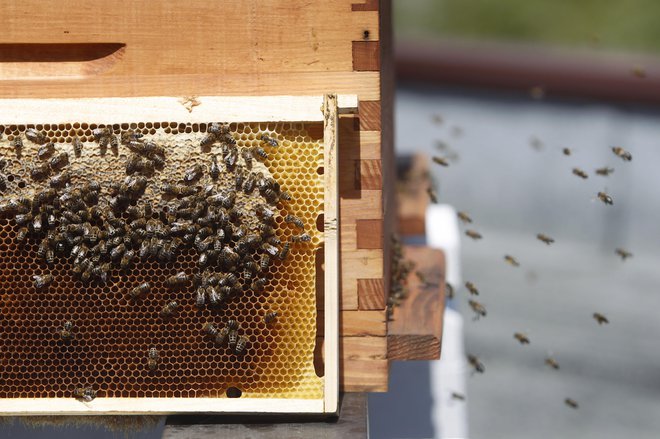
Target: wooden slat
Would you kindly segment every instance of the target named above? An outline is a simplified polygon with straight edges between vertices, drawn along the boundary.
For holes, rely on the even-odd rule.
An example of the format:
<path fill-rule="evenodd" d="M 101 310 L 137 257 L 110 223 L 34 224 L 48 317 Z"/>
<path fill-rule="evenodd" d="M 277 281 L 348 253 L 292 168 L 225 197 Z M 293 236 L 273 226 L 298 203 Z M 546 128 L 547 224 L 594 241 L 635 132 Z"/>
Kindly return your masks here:
<path fill-rule="evenodd" d="M 370 101 L 360 100 L 359 104 L 360 126 L 360 130 L 374 130 L 379 131 L 381 128 L 381 105 L 380 101 Z"/>
<path fill-rule="evenodd" d="M 361 219 L 356 221 L 357 245 L 357 249 L 383 249 L 383 219 Z"/>
<path fill-rule="evenodd" d="M 353 3 L 352 6 L 352 10 L 355 11 L 374 11 L 378 10 L 379 2 L 379 0 L 363 0 L 363 2 L 361 3 Z"/>
<path fill-rule="evenodd" d="M 349 389 L 356 392 L 386 392 L 388 388 L 389 360 L 344 360 L 343 363 L 344 372 L 340 378 L 340 386 L 345 389 Z"/>
<path fill-rule="evenodd" d="M 356 180 L 356 189 L 363 189 L 367 190 L 376 189 L 382 189 L 383 183 L 381 160 L 377 159 L 365 159 L 357 161 L 356 166 L 358 177 Z"/>
<path fill-rule="evenodd" d="M 380 44 L 376 41 L 352 41 L 353 66 L 353 70 L 358 71 L 379 71 L 380 67 Z"/>
<path fill-rule="evenodd" d="M 360 336 L 375 336 L 384 337 L 387 333 L 387 325 L 385 311 L 381 310 L 358 311 L 342 311 L 340 314 L 340 320 L 339 325 L 341 337 Z M 324 336 L 325 328 L 323 315 L 319 315 L 317 319 L 317 336 Z"/>
<path fill-rule="evenodd" d="M 359 310 L 381 310 L 385 308 L 386 303 L 383 279 L 380 278 L 376 279 L 358 279 L 358 306 Z"/>
<path fill-rule="evenodd" d="M 416 264 L 415 270 L 410 274 L 408 281 L 409 295 L 400 306 L 395 307 L 391 320 L 388 324 L 388 359 L 393 360 L 430 360 L 439 359 L 442 336 L 442 326 L 444 311 L 444 284 L 445 265 L 444 254 L 440 250 L 417 246 L 404 246 L 404 257 Z M 422 271 L 429 285 L 422 285 L 415 271 Z"/>

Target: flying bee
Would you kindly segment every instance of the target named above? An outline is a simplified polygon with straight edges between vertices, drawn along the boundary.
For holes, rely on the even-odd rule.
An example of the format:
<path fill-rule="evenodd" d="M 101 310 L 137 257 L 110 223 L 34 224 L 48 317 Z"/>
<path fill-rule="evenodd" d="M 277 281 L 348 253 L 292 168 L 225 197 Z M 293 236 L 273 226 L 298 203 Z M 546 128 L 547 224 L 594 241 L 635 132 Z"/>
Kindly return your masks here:
<path fill-rule="evenodd" d="M 277 147 L 279 146 L 279 142 L 275 139 L 266 135 L 262 135 L 261 138 L 262 142 L 263 142 L 269 146 L 272 147 Z"/>
<path fill-rule="evenodd" d="M 617 248 L 615 251 L 616 254 L 621 257 L 622 260 L 624 261 L 628 258 L 632 257 L 633 255 L 632 253 L 621 248 Z"/>
<path fill-rule="evenodd" d="M 46 275 L 34 275 L 33 278 L 35 288 L 39 290 L 48 287 L 53 281 L 53 276 L 49 274 L 44 274 Z"/>
<path fill-rule="evenodd" d="M 475 314 L 474 320 L 478 320 L 480 317 L 484 317 L 488 314 L 487 313 L 485 306 L 479 302 L 475 300 L 470 300 L 468 301 L 469 305 Z"/>
<path fill-rule="evenodd" d="M 50 166 L 53 171 L 57 171 L 61 169 L 65 166 L 69 164 L 69 160 L 68 153 L 64 152 L 62 152 L 52 157 L 49 161 Z"/>
<path fill-rule="evenodd" d="M 563 154 L 567 156 L 570 156 L 572 153 L 571 149 L 566 147 L 562 149 Z"/>
<path fill-rule="evenodd" d="M 604 176 L 610 176 L 608 175 L 614 172 L 614 168 L 610 168 L 606 166 L 605 167 L 599 168 L 598 167 L 595 171 L 597 175 Z"/>
<path fill-rule="evenodd" d="M 55 145 L 53 142 L 48 142 L 39 148 L 37 152 L 37 157 L 38 159 L 43 161 L 48 159 L 56 152 Z"/>
<path fill-rule="evenodd" d="M 43 163 L 39 164 L 35 163 L 30 169 L 30 174 L 31 178 L 35 181 L 39 181 L 43 180 L 48 177 L 50 173 L 50 169 L 47 163 Z"/>
<path fill-rule="evenodd" d="M 505 255 L 504 258 L 505 261 L 509 264 L 514 267 L 519 267 L 520 265 L 520 264 L 513 256 L 509 255 Z"/>
<path fill-rule="evenodd" d="M 275 311 L 271 311 L 273 312 L 268 312 L 264 317 L 264 321 L 266 325 L 270 325 L 272 323 L 277 319 L 278 315 L 279 314 Z"/>
<path fill-rule="evenodd" d="M 454 289 L 452 285 L 450 283 L 446 282 L 445 283 L 446 294 L 449 299 L 453 299 L 454 297 Z"/>
<path fill-rule="evenodd" d="M 215 180 L 219 177 L 220 173 L 220 169 L 215 155 L 211 155 L 211 163 L 209 171 L 209 174 L 213 180 Z"/>
<path fill-rule="evenodd" d="M 482 239 L 482 235 L 476 231 L 474 230 L 469 229 L 465 231 L 465 235 L 473 239 L 473 240 L 477 240 Z"/>
<path fill-rule="evenodd" d="M 466 288 L 467 288 L 471 295 L 479 295 L 479 292 L 475 285 L 471 282 L 470 283 L 469 281 L 465 283 Z"/>
<path fill-rule="evenodd" d="M 602 202 L 607 205 L 613 205 L 613 200 L 611 196 L 604 192 L 598 192 L 597 195 L 598 199 Z"/>
<path fill-rule="evenodd" d="M 457 213 L 457 215 L 460 221 L 467 224 L 468 223 L 472 223 L 472 220 L 468 213 L 464 212 L 465 211 L 461 211 Z"/>
<path fill-rule="evenodd" d="M 176 301 L 172 301 L 168 303 L 161 309 L 161 310 L 159 314 L 162 318 L 166 318 L 164 319 L 170 318 L 175 314 L 179 307 L 179 305 Z"/>
<path fill-rule="evenodd" d="M 129 293 L 130 298 L 136 300 L 140 298 L 149 293 L 150 289 L 150 285 L 148 282 L 144 282 L 131 290 Z"/>
<path fill-rule="evenodd" d="M 39 145 L 42 145 L 48 142 L 48 137 L 41 132 L 37 130 L 34 128 L 28 128 L 25 133 L 26 138 L 32 142 Z"/>
<path fill-rule="evenodd" d="M 449 162 L 444 158 L 437 156 L 433 156 L 432 159 L 433 162 L 437 164 L 445 167 L 449 166 Z"/>
<path fill-rule="evenodd" d="M 514 338 L 520 342 L 520 344 L 524 345 L 526 344 L 530 344 L 530 341 L 527 335 L 523 333 L 519 332 L 515 332 L 513 336 Z"/>
<path fill-rule="evenodd" d="M 188 185 L 193 184 L 201 178 L 203 174 L 203 169 L 202 165 L 198 164 L 186 170 L 183 178 L 183 182 Z"/>
<path fill-rule="evenodd" d="M 546 357 L 544 362 L 547 366 L 552 368 L 556 370 L 559 370 L 560 368 L 559 364 L 553 357 L 549 356 L 547 357 Z"/>
<path fill-rule="evenodd" d="M 150 347 L 148 351 L 148 367 L 151 371 L 156 370 L 158 366 L 159 356 L 158 350 L 154 347 Z"/>
<path fill-rule="evenodd" d="M 291 238 L 291 242 L 296 243 L 307 242 L 311 242 L 311 236 L 306 233 L 302 233 L 304 234 L 297 235 L 293 235 Z"/>
<path fill-rule="evenodd" d="M 303 231 L 305 227 L 303 221 L 299 218 L 291 214 L 287 214 L 284 219 L 285 222 L 293 224 L 297 227 Z"/>
<path fill-rule="evenodd" d="M 245 165 L 248 171 L 252 170 L 253 156 L 252 152 L 248 149 L 244 149 L 241 151 L 241 155 L 245 163 Z"/>
<path fill-rule="evenodd" d="M 287 257 L 290 251 L 290 242 L 286 242 L 282 248 L 278 255 L 278 258 L 281 260 L 286 260 Z"/>
<path fill-rule="evenodd" d="M 188 275 L 184 272 L 180 272 L 168 278 L 164 283 L 170 288 L 181 288 L 185 286 L 188 281 Z"/>
<path fill-rule="evenodd" d="M 64 341 L 69 341 L 73 339 L 74 337 L 73 332 L 72 334 L 73 322 L 71 321 L 67 321 L 65 322 L 64 322 L 63 326 L 60 332 L 61 339 Z"/>
<path fill-rule="evenodd" d="M 579 168 L 573 168 L 572 173 L 577 176 L 583 179 L 587 179 L 588 178 L 588 174 L 581 169 Z"/>
<path fill-rule="evenodd" d="M 427 187 L 427 195 L 428 195 L 430 200 L 433 204 L 437 204 L 438 202 L 438 198 L 436 193 L 433 187 L 432 186 L 428 186 L 430 187 Z"/>
<path fill-rule="evenodd" d="M 556 241 L 552 238 L 542 233 L 540 233 L 536 235 L 537 239 L 543 242 L 548 245 L 549 245 L 555 242 Z"/>
<path fill-rule="evenodd" d="M 243 336 L 238 336 L 238 337 L 234 345 L 234 353 L 237 355 L 242 355 L 244 352 L 246 348 L 247 344 L 247 338 Z"/>
<path fill-rule="evenodd" d="M 573 409 L 578 409 L 579 407 L 578 403 L 574 400 L 570 398 L 566 398 L 564 401 L 567 406 Z"/>
<path fill-rule="evenodd" d="M 593 317 L 597 322 L 600 325 L 605 324 L 609 324 L 609 321 L 606 316 L 600 313 L 596 312 L 594 314 L 593 312 Z"/>
<path fill-rule="evenodd" d="M 479 373 L 483 373 L 485 372 L 485 368 L 484 364 L 480 361 L 478 357 L 474 355 L 468 354 L 467 356 L 468 364 L 475 370 L 473 371 Z"/>
<path fill-rule="evenodd" d="M 459 393 L 455 392 L 452 392 L 451 397 L 454 400 L 465 401 L 466 398 L 464 394 Z"/>
<path fill-rule="evenodd" d="M 630 161 L 632 160 L 632 156 L 630 152 L 626 151 L 624 148 L 620 147 L 613 147 L 611 148 L 614 154 L 621 158 L 625 161 Z"/>
<path fill-rule="evenodd" d="M 90 387 L 78 387 L 74 389 L 73 394 L 74 398 L 83 400 L 85 402 L 90 402 L 95 399 L 97 395 L 97 391 Z"/>

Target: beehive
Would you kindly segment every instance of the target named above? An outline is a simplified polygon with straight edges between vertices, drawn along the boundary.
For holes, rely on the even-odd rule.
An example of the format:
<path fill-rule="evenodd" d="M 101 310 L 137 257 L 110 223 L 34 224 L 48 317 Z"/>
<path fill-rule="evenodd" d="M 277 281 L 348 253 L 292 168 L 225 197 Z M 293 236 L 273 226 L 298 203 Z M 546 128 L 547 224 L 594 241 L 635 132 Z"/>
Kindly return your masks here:
<path fill-rule="evenodd" d="M 140 260 L 127 270 L 110 269 L 108 282 L 84 282 L 72 272 L 72 258 L 58 257 L 51 265 L 38 255 L 38 240 L 28 238 L 25 245 L 18 244 L 16 219 L 6 214 L 0 222 L 0 297 L 2 301 L 2 348 L 3 380 L 0 386 L 0 412 L 58 413 L 107 412 L 120 407 L 121 412 L 255 411 L 332 411 L 338 380 L 331 363 L 325 377 L 317 376 L 313 361 L 316 338 L 317 282 L 316 257 L 325 242 L 325 272 L 324 321 L 336 330 L 336 272 L 328 273 L 328 267 L 336 263 L 336 221 L 326 215 L 332 215 L 333 153 L 335 122 L 327 111 L 322 125 L 321 99 L 307 99 L 298 107 L 287 98 L 242 99 L 201 98 L 191 113 L 177 99 L 155 98 L 114 100 L 4 101 L 0 115 L 3 132 L 0 144 L 7 184 L 2 203 L 24 196 L 30 197 L 48 187 L 49 180 L 34 181 L 29 170 L 39 146 L 25 139 L 26 129 L 34 128 L 55 142 L 57 150 L 68 152 L 73 185 L 93 179 L 102 185 L 100 206 L 107 202 L 104 189 L 123 179 L 130 151 L 123 145 L 103 151 L 93 133 L 95 129 L 107 127 L 117 135 L 130 130 L 163 146 L 166 152 L 166 165 L 153 173 L 143 196 L 132 204 L 153 206 L 154 219 L 174 212 L 181 197 L 164 197 L 162 185 L 182 179 L 185 170 L 199 163 L 205 168 L 200 186 L 212 184 L 225 190 L 235 187 L 236 169 L 223 164 L 217 181 L 207 174 L 211 155 L 219 155 L 218 146 L 199 147 L 212 122 L 228 122 L 239 151 L 261 146 L 267 153 L 266 160 L 251 159 L 253 172 L 271 176 L 292 199 L 277 202 L 274 229 L 282 244 L 301 232 L 298 227 L 283 220 L 290 213 L 301 219 L 311 242 L 292 243 L 288 257 L 274 260 L 264 277 L 267 281 L 263 293 L 256 292 L 246 281 L 241 293 L 217 308 L 195 308 L 194 288 L 166 288 L 164 279 L 181 271 L 191 275 L 199 270 L 199 253 L 192 245 L 184 246 L 173 261 Z M 202 328 L 207 321 L 222 327 L 230 319 L 236 320 L 249 344 L 241 356 L 205 337 Z M 260 222 L 254 213 L 256 204 L 267 204 L 258 190 L 249 195 L 238 189 L 235 204 L 249 233 L 257 230 Z M 73 390 L 85 386 L 96 390 L 98 397 L 87 404 L 73 399 Z M 152 291 L 141 300 L 131 300 L 126 293 L 143 282 L 150 282 Z M 164 304 L 175 299 L 181 307 L 172 319 L 164 319 L 159 315 Z M 33 275 L 51 274 L 55 281 L 45 289 L 35 289 Z M 65 321 L 73 322 L 73 341 L 62 340 L 60 332 Z M 147 350 L 153 346 L 159 351 L 158 367 L 149 369 Z M 78 158 L 71 143 L 75 136 L 84 143 Z M 276 311 L 279 317 L 270 325 L 264 321 L 266 313 Z M 263 143 L 262 134 L 277 140 L 277 148 Z M 214 271 L 234 271 L 243 283 L 242 270 L 218 268 Z M 326 344 L 326 360 L 336 348 L 336 336 L 334 346 Z M 240 389 L 241 401 L 226 398 Z M 248 167 L 244 157 L 239 157 L 237 166 Z M 22 148 L 15 148 L 15 138 L 23 139 Z M 253 252 L 254 263 L 259 264 L 259 252 Z M 281 406 L 268 405 L 279 400 L 287 401 Z"/>

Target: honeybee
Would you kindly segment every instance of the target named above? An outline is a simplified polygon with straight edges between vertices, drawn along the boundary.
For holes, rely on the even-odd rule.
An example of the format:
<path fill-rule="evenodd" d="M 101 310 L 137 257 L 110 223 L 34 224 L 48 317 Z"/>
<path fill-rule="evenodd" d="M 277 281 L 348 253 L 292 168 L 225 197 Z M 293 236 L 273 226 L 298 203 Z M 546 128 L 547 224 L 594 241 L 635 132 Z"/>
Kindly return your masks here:
<path fill-rule="evenodd" d="M 567 156 L 570 156 L 572 152 L 570 148 L 565 147 L 565 148 L 562 149 L 563 154 Z"/>
<path fill-rule="evenodd" d="M 267 221 L 272 220 L 275 214 L 273 210 L 262 204 L 261 204 L 256 207 L 255 212 L 257 216 L 263 220 Z"/>
<path fill-rule="evenodd" d="M 311 236 L 306 233 L 302 233 L 304 234 L 297 235 L 293 235 L 291 238 L 291 242 L 296 243 L 307 242 L 311 242 Z"/>
<path fill-rule="evenodd" d="M 527 335 L 523 333 L 519 332 L 515 332 L 513 336 L 517 340 L 523 345 L 528 344 L 530 344 L 530 341 Z"/>
<path fill-rule="evenodd" d="M 69 341 L 73 339 L 74 337 L 72 330 L 73 326 L 73 322 L 69 321 L 65 321 L 63 325 L 62 329 L 60 332 L 61 339 L 65 341 Z"/>
<path fill-rule="evenodd" d="M 445 167 L 449 166 L 449 162 L 444 158 L 437 156 L 433 156 L 432 159 L 433 162 L 437 164 Z"/>
<path fill-rule="evenodd" d="M 484 317 L 488 314 L 487 313 L 486 309 L 483 304 L 475 300 L 470 300 L 468 301 L 469 305 L 475 314 L 474 320 L 478 320 L 480 317 Z"/>
<path fill-rule="evenodd" d="M 16 156 L 19 158 L 21 157 L 23 147 L 23 143 L 22 139 L 20 135 L 16 135 L 18 136 L 15 136 L 11 143 L 11 144 L 15 151 Z"/>
<path fill-rule="evenodd" d="M 611 196 L 604 192 L 598 192 L 597 195 L 598 199 L 607 205 L 613 205 L 613 200 Z"/>
<path fill-rule="evenodd" d="M 206 292 L 205 288 L 201 287 L 196 288 L 195 302 L 195 306 L 199 308 L 203 308 L 205 304 L 206 300 Z"/>
<path fill-rule="evenodd" d="M 632 156 L 630 152 L 626 151 L 624 148 L 620 147 L 613 147 L 611 148 L 614 154 L 621 158 L 625 161 L 630 161 L 632 160 Z"/>
<path fill-rule="evenodd" d="M 158 366 L 159 356 L 158 350 L 154 347 L 150 347 L 148 351 L 148 367 L 151 371 L 156 370 Z"/>
<path fill-rule="evenodd" d="M 433 204 L 437 204 L 438 202 L 438 198 L 436 193 L 433 187 L 431 186 L 430 185 L 427 189 L 427 195 L 428 195 L 430 200 Z"/>
<path fill-rule="evenodd" d="M 146 282 L 144 282 L 131 290 L 129 293 L 130 298 L 134 299 L 138 299 L 149 293 L 150 289 L 150 283 Z"/>
<path fill-rule="evenodd" d="M 446 294 L 449 299 L 453 299 L 454 297 L 454 289 L 452 285 L 450 283 L 446 282 L 445 284 Z"/>
<path fill-rule="evenodd" d="M 621 257 L 621 259 L 625 261 L 628 258 L 632 257 L 633 255 L 632 253 L 621 248 L 617 248 L 615 251 L 616 254 Z"/>
<path fill-rule="evenodd" d="M 519 267 L 520 265 L 520 264 L 513 256 L 509 255 L 505 255 L 504 258 L 504 259 L 506 262 L 514 267 Z"/>
<path fill-rule="evenodd" d="M 124 270 L 127 269 L 135 257 L 135 251 L 131 249 L 128 249 L 124 254 L 120 262 L 120 269 Z"/>
<path fill-rule="evenodd" d="M 161 318 L 169 318 L 173 316 L 179 308 L 179 304 L 175 301 L 172 301 L 168 303 L 161 309 L 160 314 Z"/>
<path fill-rule="evenodd" d="M 579 168 L 573 168 L 572 173 L 577 176 L 583 179 L 587 179 L 588 178 L 588 174 Z"/>
<path fill-rule="evenodd" d="M 475 285 L 471 282 L 470 283 L 469 281 L 465 283 L 466 288 L 467 288 L 471 295 L 479 295 L 479 292 Z"/>
<path fill-rule="evenodd" d="M 260 258 L 259 265 L 260 268 L 262 272 L 264 272 L 268 270 L 270 263 L 270 257 L 266 254 L 262 254 Z"/>
<path fill-rule="evenodd" d="M 216 123 L 214 122 L 209 125 L 207 129 L 207 132 L 218 136 L 225 135 L 229 133 L 229 125 Z"/>
<path fill-rule="evenodd" d="M 165 282 L 166 286 L 170 288 L 180 288 L 184 287 L 188 280 L 188 275 L 184 272 L 180 272 L 168 278 Z"/>
<path fill-rule="evenodd" d="M 233 350 L 235 350 L 238 340 L 238 334 L 236 330 L 232 329 L 227 324 L 227 328 L 230 329 L 228 336 L 228 343 L 229 347 Z"/>
<path fill-rule="evenodd" d="M 36 144 L 42 145 L 48 141 L 48 137 L 41 132 L 36 130 L 35 128 L 28 128 L 25 133 L 26 138 L 32 142 Z"/>
<path fill-rule="evenodd" d="M 110 129 L 106 127 L 99 127 L 92 130 L 92 133 L 95 139 L 98 141 L 101 139 L 109 137 L 112 133 Z"/>
<path fill-rule="evenodd" d="M 223 328 L 219 330 L 215 336 L 214 342 L 219 346 L 223 346 L 227 343 L 229 336 L 233 331 L 228 326 L 224 326 Z"/>
<path fill-rule="evenodd" d="M 0 174 L 0 192 L 4 192 L 7 188 L 7 180 L 5 176 Z"/>
<path fill-rule="evenodd" d="M 143 134 L 141 133 L 136 132 L 132 130 L 125 130 L 127 131 L 123 131 L 120 133 L 121 143 L 124 144 L 128 144 L 129 142 L 138 140 L 143 137 Z"/>
<path fill-rule="evenodd" d="M 549 245 L 555 242 L 556 241 L 552 238 L 542 233 L 540 233 L 536 235 L 537 239 L 543 242 L 548 245 Z"/>
<path fill-rule="evenodd" d="M 268 158 L 268 155 L 266 151 L 262 148 L 258 146 L 254 146 L 251 150 L 253 157 L 258 157 L 264 160 Z"/>
<path fill-rule="evenodd" d="M 74 389 L 73 394 L 74 398 L 83 400 L 85 402 L 90 402 L 95 399 L 97 395 L 97 391 L 90 387 L 78 387 Z"/>
<path fill-rule="evenodd" d="M 465 235 L 473 239 L 473 240 L 477 240 L 482 239 L 482 235 L 476 231 L 474 230 L 469 229 L 465 231 Z"/>
<path fill-rule="evenodd" d="M 53 142 L 48 142 L 39 148 L 37 152 L 37 157 L 38 159 L 43 161 L 49 159 L 55 152 L 56 151 L 55 146 Z"/>
<path fill-rule="evenodd" d="M 200 146 L 203 148 L 207 148 L 214 144 L 217 140 L 217 137 L 213 134 L 209 132 L 202 138 L 200 142 Z"/>
<path fill-rule="evenodd" d="M 579 407 L 578 403 L 574 400 L 570 398 L 565 398 L 564 402 L 565 402 L 566 405 L 573 409 L 578 409 Z"/>
<path fill-rule="evenodd" d="M 68 184 L 72 177 L 71 173 L 67 171 L 63 171 L 58 175 L 51 178 L 49 183 L 52 188 L 61 188 Z"/>
<path fill-rule="evenodd" d="M 253 156 L 252 152 L 248 149 L 244 149 L 241 151 L 241 155 L 245 163 L 247 170 L 250 171 L 252 170 Z"/>
<path fill-rule="evenodd" d="M 451 397 L 452 399 L 461 401 L 465 401 L 466 397 L 463 394 L 455 392 L 452 392 Z"/>
<path fill-rule="evenodd" d="M 234 346 L 234 353 L 237 355 L 242 355 L 244 352 L 246 348 L 247 344 L 247 338 L 243 336 L 238 336 Z M 231 338 L 230 340 L 230 346 L 231 344 Z"/>
<path fill-rule="evenodd" d="M 608 175 L 614 172 L 614 168 L 610 168 L 606 166 L 607 167 L 597 168 L 595 171 L 597 175 L 606 176 L 610 176 Z"/>
<path fill-rule="evenodd" d="M 50 169 L 47 163 L 38 164 L 34 163 L 30 169 L 30 175 L 33 180 L 38 181 L 43 180 L 48 177 L 50 173 Z"/>
<path fill-rule="evenodd" d="M 39 290 L 48 287 L 53 281 L 53 276 L 49 274 L 44 274 L 46 275 L 34 275 L 33 278 L 35 288 Z"/>
<path fill-rule="evenodd" d="M 484 364 L 480 361 L 478 357 L 474 355 L 468 354 L 467 356 L 468 364 L 475 370 L 473 371 L 479 373 L 483 373 L 485 372 L 485 368 Z"/>
<path fill-rule="evenodd" d="M 460 210 L 457 214 L 458 217 L 460 221 L 467 224 L 468 223 L 472 223 L 472 219 L 467 212 L 461 211 Z"/>
<path fill-rule="evenodd" d="M 599 325 L 605 324 L 609 324 L 609 319 L 608 321 L 607 317 L 600 313 L 596 312 L 594 313 L 593 314 L 593 318 L 596 320 Z"/>
<path fill-rule="evenodd" d="M 559 371 L 560 367 L 558 363 L 553 357 L 549 356 L 547 357 L 546 357 L 544 362 L 547 366 L 552 368 Z"/>
<path fill-rule="evenodd" d="M 16 236 L 16 241 L 20 244 L 21 244 L 27 239 L 28 233 L 28 228 L 24 227 L 23 227 L 19 229 Z"/>
<path fill-rule="evenodd" d="M 287 223 L 291 223 L 293 224 L 300 229 L 304 230 L 305 227 L 303 221 L 299 218 L 291 214 L 287 214 L 283 220 Z"/>
<path fill-rule="evenodd" d="M 273 312 L 268 312 L 264 317 L 264 321 L 266 325 L 270 325 L 272 323 L 277 319 L 278 315 L 279 314 L 275 311 L 271 311 Z"/>
<path fill-rule="evenodd" d="M 220 169 L 216 158 L 214 154 L 211 157 L 211 164 L 209 170 L 209 174 L 213 180 L 218 178 L 220 174 Z"/>
<path fill-rule="evenodd" d="M 231 170 L 232 169 L 233 169 L 236 164 L 238 160 L 238 149 L 234 146 L 232 145 L 227 147 L 227 152 L 224 157 L 224 162 L 227 168 Z"/>
<path fill-rule="evenodd" d="M 266 135 L 262 135 L 261 138 L 261 140 L 269 146 L 272 147 L 277 147 L 279 144 L 279 142 L 275 139 Z"/>
<path fill-rule="evenodd" d="M 257 278 L 252 282 L 251 287 L 252 290 L 257 293 L 262 292 L 265 287 L 266 282 L 266 278 Z"/>
<path fill-rule="evenodd" d="M 50 166 L 53 171 L 57 171 L 69 164 L 69 160 L 68 153 L 64 152 L 62 152 L 52 157 L 49 161 Z"/>

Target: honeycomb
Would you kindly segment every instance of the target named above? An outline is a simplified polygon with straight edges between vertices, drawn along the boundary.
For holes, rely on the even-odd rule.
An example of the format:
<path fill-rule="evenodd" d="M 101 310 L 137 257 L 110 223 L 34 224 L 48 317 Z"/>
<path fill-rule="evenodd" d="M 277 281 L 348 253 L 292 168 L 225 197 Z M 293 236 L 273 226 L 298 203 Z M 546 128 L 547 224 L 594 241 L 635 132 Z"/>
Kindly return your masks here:
<path fill-rule="evenodd" d="M 261 146 L 267 153 L 265 161 L 253 160 L 253 172 L 272 177 L 292 197 L 275 205 L 274 232 L 283 245 L 301 230 L 283 219 L 290 213 L 301 219 L 311 241 L 292 244 L 287 259 L 274 258 L 264 274 L 265 286 L 262 292 L 255 291 L 237 268 L 233 270 L 243 290 L 218 307 L 195 307 L 195 286 L 190 282 L 181 290 L 167 287 L 166 279 L 182 271 L 190 277 L 199 272 L 199 251 L 191 244 L 183 244 L 171 261 L 136 257 L 130 267 L 121 271 L 116 265 L 107 271 L 107 280 L 83 281 L 74 270 L 74 256 L 57 254 L 50 265 L 39 253 L 40 236 L 29 235 L 23 244 L 16 239 L 20 229 L 13 213 L 0 216 L 0 363 L 0 398 L 73 398 L 77 388 L 92 388 L 98 397 L 117 398 L 225 398 L 230 390 L 239 388 L 243 398 L 322 398 L 324 381 L 316 375 L 313 364 L 316 331 L 315 254 L 322 244 L 322 234 L 315 225 L 323 207 L 323 144 L 318 124 L 286 123 L 243 123 L 230 125 L 230 132 L 239 150 Z M 2 194 L 1 208 L 20 197 L 32 198 L 48 188 L 49 180 L 36 181 L 29 175 L 40 146 L 25 137 L 30 127 L 44 134 L 54 143 L 58 153 L 68 152 L 72 187 L 94 180 L 101 185 L 98 205 L 106 209 L 115 187 L 126 178 L 125 167 L 133 153 L 123 144 L 103 150 L 92 132 L 105 126 L 81 122 L 61 125 L 38 124 L 0 127 L 0 158 L 4 160 L 6 188 Z M 127 123 L 105 127 L 117 135 L 131 130 L 165 148 L 165 166 L 147 179 L 149 183 L 143 195 L 129 206 L 152 206 L 152 219 L 169 218 L 183 197 L 165 197 L 162 186 L 182 179 L 188 169 L 200 163 L 205 171 L 197 186 L 228 188 L 234 184 L 235 174 L 223 161 L 218 142 L 205 148 L 199 147 L 211 123 Z M 227 346 L 220 346 L 202 332 L 207 321 L 220 328 L 233 318 L 240 326 L 240 334 L 247 338 L 246 350 L 240 356 Z M 237 190 L 235 206 L 241 211 L 240 222 L 251 233 L 261 224 L 253 209 L 264 202 L 257 189 L 251 197 Z M 126 293 L 144 282 L 150 282 L 151 290 L 141 300 L 131 300 Z M 172 318 L 164 320 L 160 314 L 164 305 L 174 300 L 180 305 Z M 215 155 L 222 171 L 214 183 L 208 171 L 211 155 Z M 34 276 L 53 276 L 53 282 L 45 288 L 35 288 Z M 150 368 L 148 351 L 155 346 L 159 354 L 156 368 Z M 71 322 L 72 340 L 63 340 L 62 331 L 65 322 Z M 79 158 L 71 144 L 75 136 L 84 143 Z M 271 147 L 261 140 L 264 134 L 278 141 L 279 147 Z M 277 318 L 267 325 L 264 319 L 269 312 L 277 312 Z M 205 269 L 212 272 L 233 271 L 219 265 Z M 22 138 L 22 148 L 16 149 L 14 138 Z M 128 212 L 124 208 L 116 217 L 126 219 Z M 246 168 L 245 159 L 239 155 L 237 163 Z M 259 251 L 249 256 L 258 264 Z"/>

